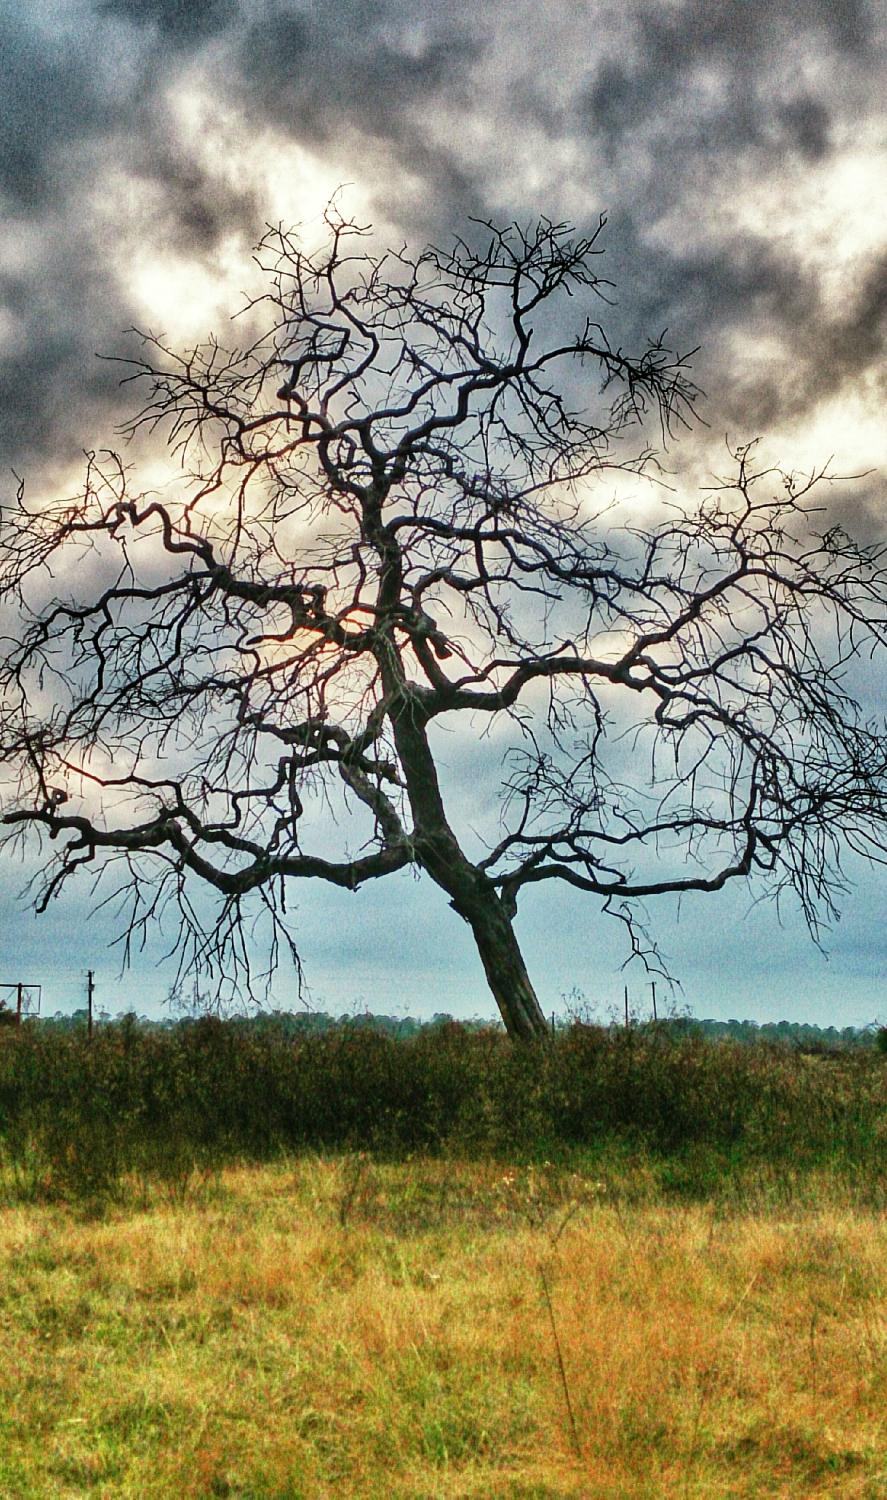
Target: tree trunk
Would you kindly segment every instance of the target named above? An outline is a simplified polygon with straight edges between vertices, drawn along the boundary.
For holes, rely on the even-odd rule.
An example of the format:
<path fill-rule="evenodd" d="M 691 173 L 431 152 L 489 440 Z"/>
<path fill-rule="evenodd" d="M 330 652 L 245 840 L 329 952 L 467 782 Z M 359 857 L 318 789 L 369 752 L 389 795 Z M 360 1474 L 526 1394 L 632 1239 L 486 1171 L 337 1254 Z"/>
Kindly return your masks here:
<path fill-rule="evenodd" d="M 470 910 L 459 912 L 471 927 L 483 965 L 488 984 L 504 1021 L 508 1035 L 526 1041 L 547 1035 L 549 1028 L 526 969 L 512 924 L 496 891 L 490 889 Z"/>
<path fill-rule="evenodd" d="M 392 630 L 388 637 L 379 634 L 378 656 L 384 689 L 389 698 L 388 714 L 396 743 L 414 823 L 412 841 L 415 860 L 449 896 L 453 907 L 472 929 L 487 979 L 509 1036 L 526 1041 L 548 1034 L 548 1027 L 526 969 L 508 912 L 488 878 L 463 852 L 446 816 L 435 764 L 426 733 L 427 721 L 422 690 L 408 681 Z M 378 601 L 380 619 L 399 597 L 402 579 L 398 546 L 378 530 L 377 520 L 370 516 L 369 530 L 376 529 L 377 544 L 383 565 Z"/>

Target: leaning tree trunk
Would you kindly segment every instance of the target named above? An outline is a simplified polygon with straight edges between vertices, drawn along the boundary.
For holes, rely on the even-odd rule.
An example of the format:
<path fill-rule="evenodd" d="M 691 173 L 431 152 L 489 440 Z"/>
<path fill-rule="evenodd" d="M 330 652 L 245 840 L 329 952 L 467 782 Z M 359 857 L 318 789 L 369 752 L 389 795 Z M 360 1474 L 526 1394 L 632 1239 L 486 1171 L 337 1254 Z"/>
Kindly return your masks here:
<path fill-rule="evenodd" d="M 509 1036 L 527 1041 L 548 1033 L 548 1026 L 526 969 L 512 923 L 497 892 L 490 888 L 471 904 L 470 910 L 462 910 L 455 900 L 453 905 L 470 925 L 483 965 L 489 987 L 498 1006 Z"/>
<path fill-rule="evenodd" d="M 418 863 L 449 896 L 453 907 L 472 929 L 492 993 L 510 1037 L 526 1041 L 548 1034 L 548 1027 L 526 969 L 509 914 L 486 873 L 471 862 L 463 852 L 446 815 L 434 758 L 429 744 L 422 691 L 408 681 L 392 630 L 378 633 L 377 658 L 388 703 L 388 711 L 413 818 L 412 848 Z M 401 561 L 397 543 L 380 528 L 378 513 L 365 509 L 365 524 L 375 540 L 383 566 L 377 605 L 380 621 L 399 604 L 402 584 Z"/>
<path fill-rule="evenodd" d="M 413 837 L 414 851 L 421 866 L 448 895 L 453 908 L 471 928 L 491 991 L 510 1037 L 528 1041 L 548 1034 L 549 1028 L 527 971 L 508 910 L 486 874 L 465 856 L 441 810 L 441 816 L 433 830 Z"/>
<path fill-rule="evenodd" d="M 391 715 L 414 820 L 413 849 L 418 863 L 449 896 L 452 907 L 471 927 L 490 988 L 510 1037 L 527 1041 L 548 1034 L 548 1025 L 528 975 L 507 908 L 487 875 L 466 857 L 447 819 L 432 754 L 419 715 L 408 706 L 407 711 Z"/>

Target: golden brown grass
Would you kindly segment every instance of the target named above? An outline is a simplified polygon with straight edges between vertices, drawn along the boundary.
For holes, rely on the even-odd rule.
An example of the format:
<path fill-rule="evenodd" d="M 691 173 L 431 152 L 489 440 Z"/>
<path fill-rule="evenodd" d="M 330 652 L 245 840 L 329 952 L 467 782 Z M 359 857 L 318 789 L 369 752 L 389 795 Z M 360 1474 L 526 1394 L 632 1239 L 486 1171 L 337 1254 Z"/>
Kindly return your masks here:
<path fill-rule="evenodd" d="M 716 1206 L 670 1206 L 562 1171 L 423 1160 L 385 1166 L 354 1156 L 226 1171 L 217 1185 L 178 1203 L 161 1200 L 92 1221 L 54 1207 L 26 1205 L 0 1211 L 2 1361 L 0 1365 L 0 1496 L 239 1496 L 251 1500 L 542 1497 L 879 1497 L 887 1496 L 887 1221 L 844 1205 L 739 1212 Z"/>

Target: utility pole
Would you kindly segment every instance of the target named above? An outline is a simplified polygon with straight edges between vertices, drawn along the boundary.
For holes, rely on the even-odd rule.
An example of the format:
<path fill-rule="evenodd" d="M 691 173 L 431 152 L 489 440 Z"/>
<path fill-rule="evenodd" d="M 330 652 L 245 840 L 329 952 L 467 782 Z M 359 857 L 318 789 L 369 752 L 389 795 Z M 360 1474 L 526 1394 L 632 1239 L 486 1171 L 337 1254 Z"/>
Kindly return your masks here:
<path fill-rule="evenodd" d="M 656 988 L 656 982 L 651 980 L 653 1019 L 655 1024 L 658 1019 L 657 1011 Z"/>
<path fill-rule="evenodd" d="M 629 1005 L 629 995 L 627 983 L 624 987 L 624 1020 L 625 1028 L 628 1029 L 630 1024 Z"/>
<path fill-rule="evenodd" d="M 23 1007 L 23 985 L 20 981 L 17 985 L 16 1025 L 21 1026 Z"/>
<path fill-rule="evenodd" d="M 91 1040 L 93 1033 L 93 1008 L 94 986 L 94 975 L 93 971 L 89 970 L 87 976 L 88 1017 L 87 1022 L 88 1039 Z"/>

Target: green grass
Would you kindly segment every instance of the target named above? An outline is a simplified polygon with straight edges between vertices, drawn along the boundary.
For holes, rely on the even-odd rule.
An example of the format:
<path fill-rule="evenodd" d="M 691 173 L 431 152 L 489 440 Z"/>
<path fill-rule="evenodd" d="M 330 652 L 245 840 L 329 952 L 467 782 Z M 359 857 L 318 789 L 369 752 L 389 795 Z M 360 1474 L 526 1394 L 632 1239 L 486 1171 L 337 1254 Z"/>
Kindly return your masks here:
<path fill-rule="evenodd" d="M 747 1182 L 745 1201 L 663 1202 L 654 1171 L 639 1158 L 567 1167 L 418 1157 L 408 1162 L 312 1155 L 260 1167 L 226 1168 L 216 1182 L 173 1200 L 155 1187 L 142 1208 L 109 1208 L 100 1219 L 48 1204 L 12 1204 L 0 1213 L 4 1355 L 0 1371 L 0 1494 L 7 1496 L 221 1496 L 361 1500 L 452 1500 L 456 1497 L 764 1497 L 883 1497 L 887 1492 L 887 1231 L 883 1217 L 847 1204 L 834 1180 L 807 1181 L 807 1199 L 773 1201 L 769 1184 Z"/>
<path fill-rule="evenodd" d="M 293 1038 L 205 1023 L 168 1033 L 109 1026 L 93 1038 L 32 1027 L 0 1031 L 0 1497 L 238 1497 L 242 1500 L 456 1500 L 460 1497 L 686 1500 L 692 1497 L 887 1497 L 887 1058 L 875 1049 L 815 1055 L 638 1029 L 626 1033 L 578 1026 L 537 1047 L 513 1047 L 498 1033 L 445 1027 L 401 1041 L 362 1030 Z"/>

